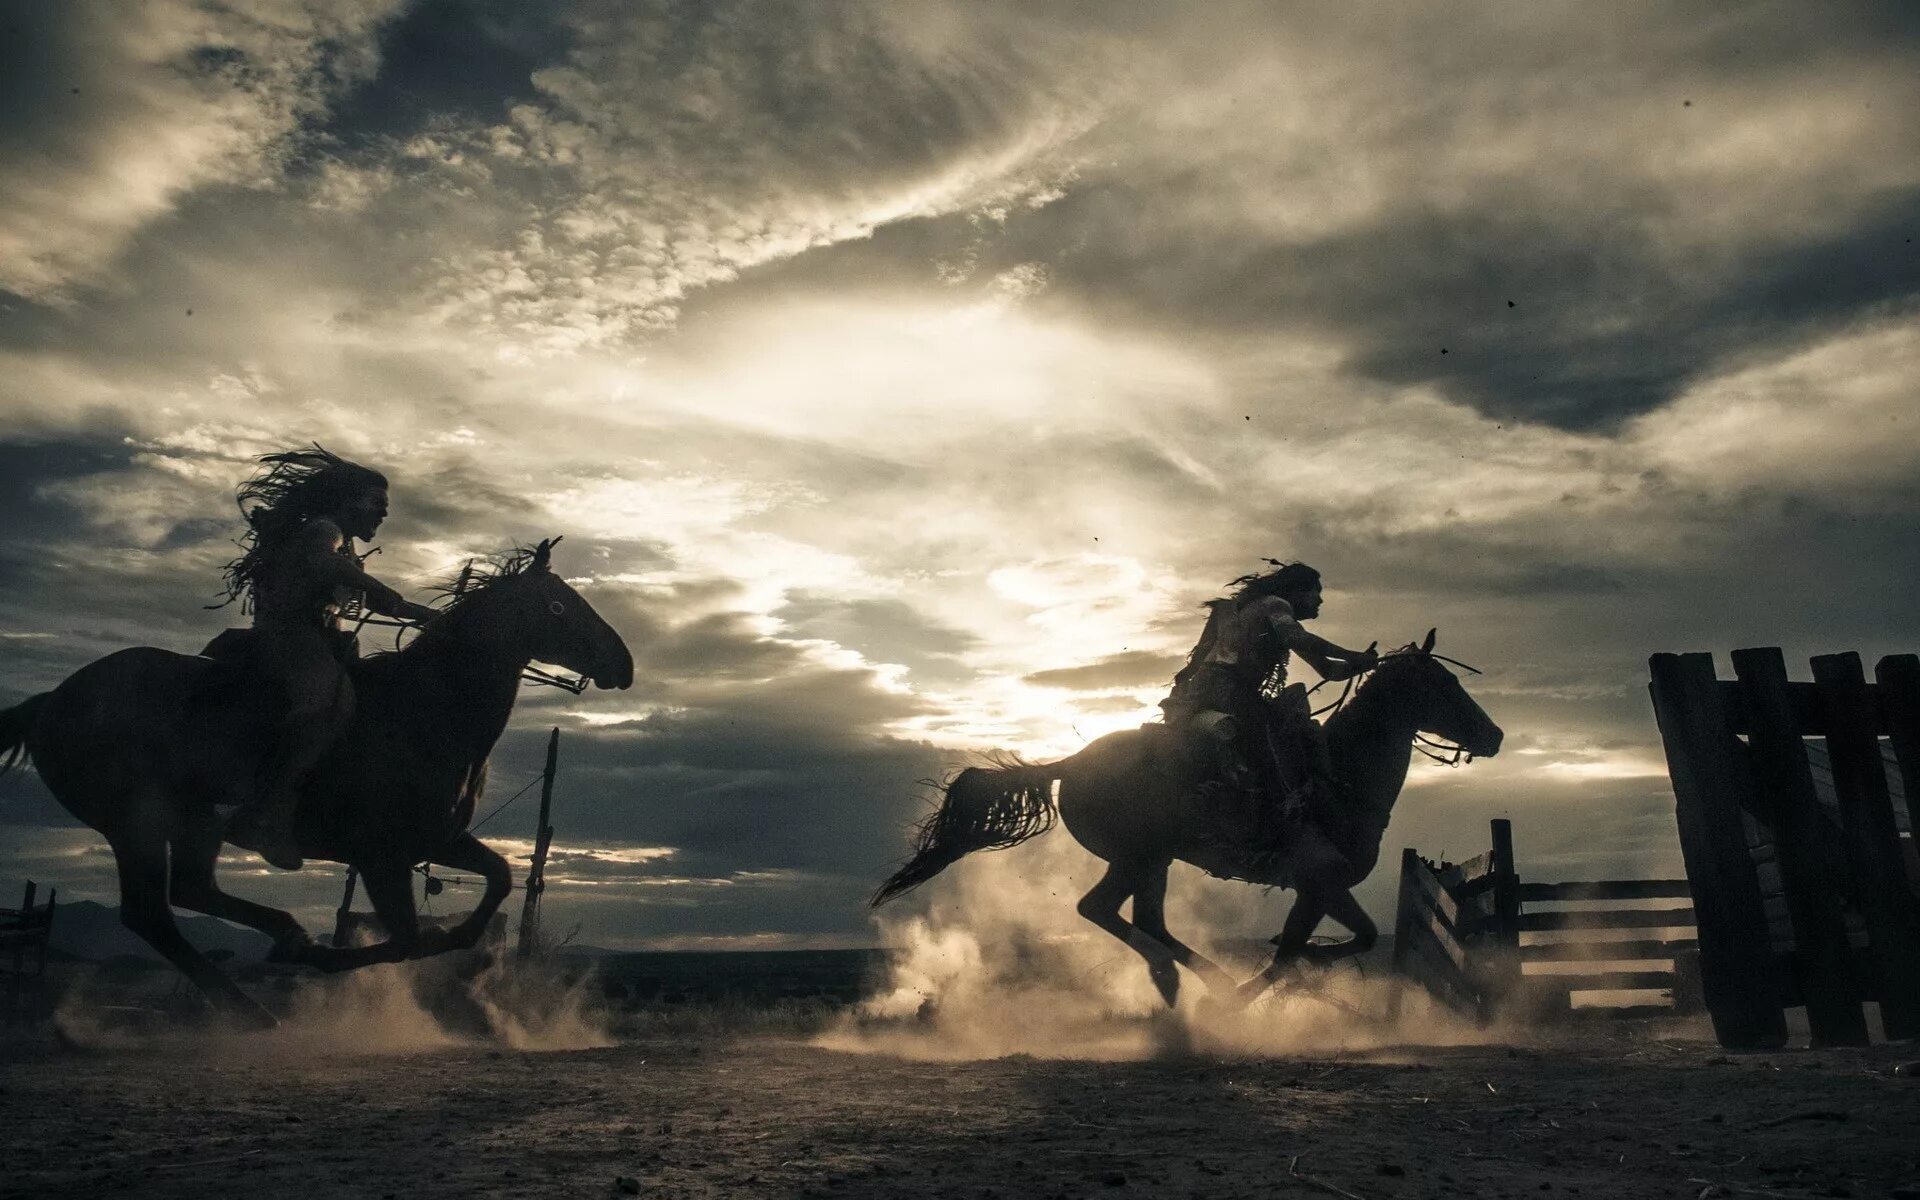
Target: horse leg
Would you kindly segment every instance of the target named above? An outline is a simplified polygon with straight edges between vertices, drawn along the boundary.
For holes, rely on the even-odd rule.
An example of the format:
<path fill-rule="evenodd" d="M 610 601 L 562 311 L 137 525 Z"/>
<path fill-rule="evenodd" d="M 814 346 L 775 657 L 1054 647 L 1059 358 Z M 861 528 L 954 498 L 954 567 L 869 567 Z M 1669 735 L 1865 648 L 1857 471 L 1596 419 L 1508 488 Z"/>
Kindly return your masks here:
<path fill-rule="evenodd" d="M 486 884 L 484 894 L 472 913 L 458 925 L 446 931 L 423 930 L 418 956 L 423 957 L 451 950 L 470 949 L 479 943 L 496 911 L 512 892 L 512 874 L 507 861 L 471 834 L 463 832 L 433 854 L 430 860 L 434 864 L 482 875 Z"/>
<path fill-rule="evenodd" d="M 123 828 L 108 839 L 115 855 L 119 879 L 121 921 L 188 978 L 215 1008 L 251 1028 L 271 1028 L 279 1022 L 269 1011 L 245 994 L 179 932 L 168 896 L 168 854 L 165 836 L 153 821 L 146 821 L 145 827 Z"/>
<path fill-rule="evenodd" d="M 387 940 L 367 946 L 337 947 L 308 944 L 295 954 L 292 960 L 330 973 L 351 970 L 378 963 L 399 962 L 415 956 L 420 943 L 411 878 L 411 865 L 384 863 L 356 864 L 360 879 L 388 936 Z"/>
<path fill-rule="evenodd" d="M 1303 886 L 1289 911 L 1280 935 L 1273 939 L 1276 949 L 1272 961 L 1261 971 L 1238 988 L 1238 1002 L 1243 1005 L 1260 997 L 1275 983 L 1307 946 L 1314 931 L 1327 913 L 1316 892 Z"/>
<path fill-rule="evenodd" d="M 170 891 L 172 904 L 256 929 L 275 940 L 267 961 L 290 961 L 297 957 L 299 949 L 311 942 L 309 934 L 290 913 L 224 893 L 215 879 L 215 867 L 223 837 L 219 818 L 209 810 L 204 816 L 191 816 L 171 840 L 172 853 Z"/>
<path fill-rule="evenodd" d="M 1120 905 L 1130 896 L 1136 896 L 1146 882 L 1148 869 L 1137 863 L 1111 863 L 1102 878 L 1077 904 L 1077 911 L 1083 917 L 1124 942 L 1147 962 L 1150 977 L 1163 999 L 1170 1007 L 1177 1001 L 1178 977 L 1170 948 L 1119 916 Z"/>
<path fill-rule="evenodd" d="M 1275 942 L 1276 948 L 1272 963 L 1239 988 L 1240 1002 L 1247 1003 L 1265 993 L 1297 959 L 1324 965 L 1365 952 L 1378 942 L 1377 927 L 1347 888 L 1304 885 Z M 1310 942 L 1314 929 L 1328 916 L 1352 932 L 1353 936 L 1330 946 L 1316 947 Z"/>
<path fill-rule="evenodd" d="M 1234 980 L 1224 969 L 1172 936 L 1166 927 L 1164 913 L 1170 861 L 1162 861 L 1147 871 L 1145 884 L 1133 894 L 1132 923 L 1137 931 L 1158 941 L 1169 953 L 1173 961 L 1193 971 L 1213 990 L 1230 992 L 1235 986 Z"/>
<path fill-rule="evenodd" d="M 1378 930 L 1371 918 L 1357 902 L 1348 888 L 1337 888 L 1324 893 L 1319 899 L 1326 915 L 1350 931 L 1354 936 L 1331 945 L 1315 946 L 1309 943 L 1299 953 L 1311 961 L 1324 964 L 1365 953 L 1378 942 Z"/>

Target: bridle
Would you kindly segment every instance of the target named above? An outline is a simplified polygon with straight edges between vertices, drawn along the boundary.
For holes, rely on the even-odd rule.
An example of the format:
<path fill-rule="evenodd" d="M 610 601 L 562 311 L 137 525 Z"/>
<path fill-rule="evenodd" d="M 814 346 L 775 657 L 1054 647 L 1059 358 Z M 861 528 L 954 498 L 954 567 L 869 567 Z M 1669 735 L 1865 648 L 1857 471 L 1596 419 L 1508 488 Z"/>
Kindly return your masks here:
<path fill-rule="evenodd" d="M 1462 745 L 1415 731 L 1413 749 L 1440 764 L 1453 767 L 1472 761 L 1473 755 Z M 1379 668 L 1375 667 L 1347 678 L 1339 696 L 1329 703 L 1311 711 L 1310 715 L 1317 720 L 1322 714 L 1338 713 L 1353 695 L 1360 680 Z M 1453 658 L 1411 645 L 1381 657 L 1381 662 L 1411 654 L 1420 654 L 1430 659 L 1454 666 L 1476 675 L 1483 674 L 1479 669 Z M 1307 691 L 1309 697 L 1333 681 L 1323 679 Z"/>
<path fill-rule="evenodd" d="M 1473 755 L 1462 745 L 1441 739 L 1432 738 L 1416 730 L 1413 748 L 1434 761 L 1446 766 L 1455 767 L 1472 761 Z M 1480 670 L 1456 659 L 1426 651 L 1428 657 L 1457 667 L 1476 675 L 1483 674 Z"/>
<path fill-rule="evenodd" d="M 409 630 L 419 631 L 425 628 L 424 622 L 376 617 L 364 607 L 362 599 L 356 594 L 349 606 L 359 612 L 351 632 L 355 637 L 368 625 L 394 629 L 394 650 L 401 649 L 403 636 Z M 577 696 L 584 693 L 590 684 L 589 678 L 583 675 L 570 678 L 529 665 L 521 669 L 521 682 L 542 686 L 550 686 Z M 459 596 L 472 586 L 474 579 L 473 560 L 469 559 L 463 566 L 459 576 L 447 590 L 449 595 Z M 369 551 L 367 556 L 379 552 L 376 548 Z"/>

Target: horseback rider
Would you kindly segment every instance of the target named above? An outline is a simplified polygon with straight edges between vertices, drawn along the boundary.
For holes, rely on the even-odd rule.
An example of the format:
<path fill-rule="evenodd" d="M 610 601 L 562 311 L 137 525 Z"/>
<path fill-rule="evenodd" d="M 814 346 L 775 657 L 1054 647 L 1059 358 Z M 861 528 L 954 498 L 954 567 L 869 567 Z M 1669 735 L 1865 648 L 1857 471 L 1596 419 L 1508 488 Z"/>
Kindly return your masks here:
<path fill-rule="evenodd" d="M 1303 622 L 1319 617 L 1322 605 L 1322 577 L 1311 565 L 1267 560 L 1274 569 L 1232 580 L 1233 595 L 1208 601 L 1209 616 L 1201 636 L 1162 707 L 1169 725 L 1199 734 L 1216 747 L 1220 779 L 1232 788 L 1257 791 L 1278 800 L 1281 816 L 1303 809 L 1321 824 L 1330 816 L 1334 780 L 1324 734 L 1312 715 L 1305 685 L 1286 681 L 1291 656 L 1296 653 L 1326 680 L 1345 681 L 1372 669 L 1379 659 L 1373 644 L 1363 651 L 1347 650 L 1304 629 Z"/>
<path fill-rule="evenodd" d="M 226 567 L 227 603 L 240 599 L 253 624 L 249 665 L 280 692 L 288 706 L 259 791 L 232 817 L 225 837 L 232 843 L 256 851 L 273 866 L 296 871 L 303 863 L 293 829 L 300 784 L 352 718 L 353 690 L 345 663 L 353 657 L 352 634 L 341 629 L 342 611 L 357 601 L 370 611 L 403 620 L 424 621 L 435 616 L 435 609 L 411 602 L 367 573 L 353 542 L 372 540 L 388 511 L 388 482 L 382 474 L 315 446 L 258 458 L 264 469 L 237 490 L 236 499 L 249 528 L 238 543 L 244 552 Z"/>

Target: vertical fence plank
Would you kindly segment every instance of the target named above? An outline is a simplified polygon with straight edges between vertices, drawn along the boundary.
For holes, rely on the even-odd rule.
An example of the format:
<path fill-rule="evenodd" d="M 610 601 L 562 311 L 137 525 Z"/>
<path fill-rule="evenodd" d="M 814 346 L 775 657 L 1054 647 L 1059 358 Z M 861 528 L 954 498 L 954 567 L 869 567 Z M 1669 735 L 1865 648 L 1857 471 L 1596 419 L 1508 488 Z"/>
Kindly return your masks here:
<path fill-rule="evenodd" d="M 1848 857 L 1879 978 L 1879 995 L 1883 1024 L 1890 1039 L 1920 1036 L 1920 917 L 1908 884 L 1878 742 L 1880 715 L 1857 652 L 1813 657 L 1812 662 L 1816 688 L 1826 727 L 1836 795 L 1842 815 Z"/>
<path fill-rule="evenodd" d="M 1506 819 L 1493 819 L 1490 823 L 1491 846 L 1492 912 L 1479 943 L 1484 949 L 1483 964 L 1481 1020 L 1491 1019 L 1495 1009 L 1519 997 L 1521 966 L 1518 950 L 1520 905 L 1518 877 L 1513 847 L 1511 822 Z"/>
<path fill-rule="evenodd" d="M 1877 664 L 1875 673 L 1880 695 L 1882 715 L 1902 779 L 1910 828 L 1915 833 L 1906 845 L 1909 889 L 1920 895 L 1920 869 L 1916 869 L 1916 849 L 1920 847 L 1920 798 L 1920 656 L 1906 654 L 1883 657 Z"/>
<path fill-rule="evenodd" d="M 1748 718 L 1757 816 L 1770 825 L 1795 944 L 1794 971 L 1814 1046 L 1867 1045 L 1869 1037 L 1862 1003 L 1866 994 L 1856 975 L 1846 933 L 1844 908 L 1834 882 L 1844 868 L 1844 854 L 1815 794 L 1800 723 L 1793 712 L 1784 657 L 1777 647 L 1735 650 L 1731 657 L 1742 687 Z"/>
<path fill-rule="evenodd" d="M 1410 962 L 1413 951 L 1411 940 L 1413 936 L 1413 906 L 1414 901 L 1412 871 L 1418 862 L 1417 852 L 1411 847 L 1403 848 L 1397 906 L 1391 971 L 1398 979 L 1407 980 L 1411 978 Z M 1404 988 L 1396 987 L 1393 991 L 1389 1003 L 1389 1020 L 1397 1021 L 1401 1014 Z"/>
<path fill-rule="evenodd" d="M 1696 912 L 1701 956 L 1702 991 L 1719 1041 L 1730 1048 L 1769 1048 L 1784 1045 L 1787 1035 L 1759 883 L 1747 845 L 1740 809 L 1749 781 L 1744 747 L 1728 732 L 1710 654 L 1655 654 L 1650 661 L 1652 699 L 1665 750 L 1676 801 L 1676 819 Z"/>
<path fill-rule="evenodd" d="M 50 943 L 58 892 L 57 887 L 50 887 L 46 898 L 40 939 L 37 945 L 36 984 L 36 1007 L 31 1018 L 36 1022 L 49 1018 L 52 1013 L 52 997 L 45 978 L 46 961 Z"/>

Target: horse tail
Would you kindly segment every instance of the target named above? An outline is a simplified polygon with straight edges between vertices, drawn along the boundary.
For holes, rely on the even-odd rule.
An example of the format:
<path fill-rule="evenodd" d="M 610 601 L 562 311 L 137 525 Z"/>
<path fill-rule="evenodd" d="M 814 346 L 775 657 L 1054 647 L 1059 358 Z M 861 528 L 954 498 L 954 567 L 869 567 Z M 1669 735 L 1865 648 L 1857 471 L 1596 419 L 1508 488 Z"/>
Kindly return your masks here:
<path fill-rule="evenodd" d="M 31 756 L 27 746 L 27 739 L 39 712 L 51 693 L 42 693 L 0 713 L 0 777 L 4 775 L 14 767 L 28 762 Z"/>
<path fill-rule="evenodd" d="M 907 893 L 971 852 L 1012 847 L 1048 831 L 1058 816 L 1052 788 L 1067 760 L 1050 764 L 1029 764 L 1012 757 L 989 766 L 964 769 L 945 784 L 939 806 L 918 825 L 914 854 L 879 887 L 870 903 L 876 907 Z"/>

